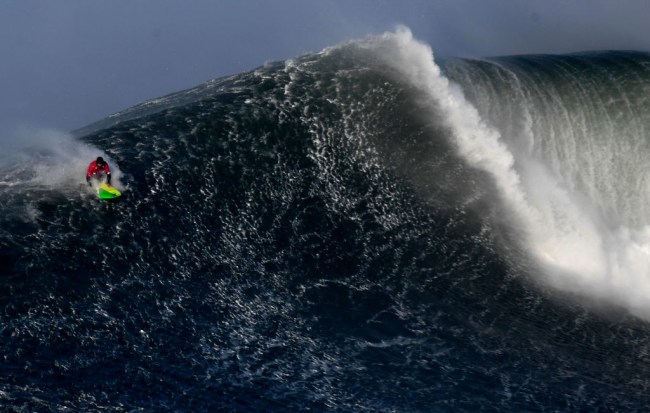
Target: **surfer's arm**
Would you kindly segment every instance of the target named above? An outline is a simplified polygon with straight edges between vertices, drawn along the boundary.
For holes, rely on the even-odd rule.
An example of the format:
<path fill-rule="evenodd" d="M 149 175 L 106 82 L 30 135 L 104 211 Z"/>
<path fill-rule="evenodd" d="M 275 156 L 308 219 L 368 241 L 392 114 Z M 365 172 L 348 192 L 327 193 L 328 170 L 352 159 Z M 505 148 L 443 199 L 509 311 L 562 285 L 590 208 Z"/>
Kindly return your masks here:
<path fill-rule="evenodd" d="M 107 182 L 110 186 L 111 180 L 111 173 L 110 168 L 107 163 L 103 167 L 103 169 L 106 175 Z"/>

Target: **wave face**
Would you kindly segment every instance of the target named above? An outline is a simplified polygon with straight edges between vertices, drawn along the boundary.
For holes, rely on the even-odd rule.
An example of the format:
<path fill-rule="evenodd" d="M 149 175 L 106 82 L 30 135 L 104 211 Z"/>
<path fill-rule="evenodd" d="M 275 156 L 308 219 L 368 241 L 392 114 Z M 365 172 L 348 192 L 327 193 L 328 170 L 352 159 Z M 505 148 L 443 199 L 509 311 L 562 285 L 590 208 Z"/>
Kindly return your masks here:
<path fill-rule="evenodd" d="M 0 335 L 1 339 L 0 404 L 5 411 L 242 411 L 448 412 L 473 411 L 644 411 L 649 403 L 648 231 L 648 100 L 650 55 L 630 53 L 434 61 L 431 51 L 405 31 L 353 42 L 251 72 L 211 81 L 194 89 L 147 102 L 79 131 L 76 137 L 46 135 L 18 155 L 0 158 Z M 118 203 L 102 203 L 82 185 L 85 165 L 99 153 L 109 160 L 124 196 Z"/>

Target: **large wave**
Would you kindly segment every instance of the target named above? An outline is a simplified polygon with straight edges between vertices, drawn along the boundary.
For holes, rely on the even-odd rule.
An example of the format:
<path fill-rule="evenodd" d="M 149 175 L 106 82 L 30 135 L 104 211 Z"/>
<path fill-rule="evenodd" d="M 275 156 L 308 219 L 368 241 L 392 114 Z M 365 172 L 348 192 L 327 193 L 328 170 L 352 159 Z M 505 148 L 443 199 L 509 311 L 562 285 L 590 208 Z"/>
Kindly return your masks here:
<path fill-rule="evenodd" d="M 650 187 L 647 155 L 650 149 L 646 132 L 648 105 L 645 92 L 650 75 L 647 55 L 636 53 L 603 53 L 560 57 L 532 56 L 453 64 L 448 67 L 449 75 L 463 84 L 463 89 L 470 95 L 486 121 L 490 123 L 515 159 L 510 169 L 521 178 L 510 188 L 518 194 L 504 196 L 524 222 L 530 250 L 544 266 L 551 282 L 558 287 L 608 300 L 627 308 L 645 319 L 649 319 L 650 275 L 650 237 L 648 195 Z"/>
<path fill-rule="evenodd" d="M 650 232 L 647 196 L 650 185 L 647 157 L 649 150 L 645 129 L 647 122 L 647 101 L 645 93 L 649 73 L 645 56 L 638 54 L 615 54 L 606 56 L 530 57 L 476 61 L 457 60 L 447 65 L 445 75 L 436 64 L 430 47 L 415 40 L 408 29 L 402 28 L 396 33 L 370 39 L 357 45 L 377 51 L 380 60 L 418 90 L 422 98 L 430 101 L 429 116 L 450 129 L 449 138 L 457 153 L 468 165 L 490 174 L 510 227 L 518 228 L 526 249 L 543 266 L 542 277 L 557 287 L 622 305 L 642 317 L 650 318 Z M 465 93 L 471 95 L 473 102 L 465 98 Z"/>
<path fill-rule="evenodd" d="M 645 410 L 648 369 L 637 361 L 647 358 L 648 324 L 612 307 L 619 306 L 647 320 L 646 181 L 643 90 L 649 56 L 631 53 L 576 56 L 537 56 L 436 62 L 430 49 L 404 30 L 354 41 L 285 62 L 271 63 L 252 72 L 211 81 L 196 88 L 144 103 L 69 135 L 39 131 L 22 150 L 0 158 L 0 334 L 4 367 L 0 372 L 0 405 L 12 411 L 135 411 L 340 411 L 629 410 Z M 107 158 L 125 195 L 119 203 L 102 203 L 83 183 L 85 165 L 99 154 Z M 595 313 L 573 300 L 555 300 L 561 290 L 608 302 L 608 311 Z"/>

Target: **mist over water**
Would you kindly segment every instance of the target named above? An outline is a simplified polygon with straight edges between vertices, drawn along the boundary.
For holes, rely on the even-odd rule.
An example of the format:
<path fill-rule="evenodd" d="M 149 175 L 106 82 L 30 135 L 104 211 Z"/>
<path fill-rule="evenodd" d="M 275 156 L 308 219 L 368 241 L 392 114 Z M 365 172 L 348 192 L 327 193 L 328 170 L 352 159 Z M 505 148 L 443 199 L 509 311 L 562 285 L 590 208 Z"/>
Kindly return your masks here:
<path fill-rule="evenodd" d="M 0 157 L 0 186 L 26 186 L 65 191 L 77 190 L 80 184 L 85 184 L 85 172 L 90 162 L 99 156 L 103 156 L 108 161 L 115 180 L 116 185 L 120 185 L 121 172 L 118 165 L 103 151 L 76 139 L 70 133 L 33 127 L 22 126 L 13 129 L 5 134 L 2 139 L 3 151 Z"/>

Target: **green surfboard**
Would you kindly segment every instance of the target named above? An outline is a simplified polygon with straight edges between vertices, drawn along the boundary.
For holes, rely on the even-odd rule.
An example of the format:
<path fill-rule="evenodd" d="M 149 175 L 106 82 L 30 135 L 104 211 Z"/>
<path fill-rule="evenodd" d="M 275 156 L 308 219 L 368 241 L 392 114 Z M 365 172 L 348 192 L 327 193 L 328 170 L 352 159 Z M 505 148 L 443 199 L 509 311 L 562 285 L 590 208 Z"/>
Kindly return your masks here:
<path fill-rule="evenodd" d="M 121 196 L 121 192 L 107 183 L 103 183 L 98 189 L 98 194 L 99 198 L 107 200 L 113 199 L 117 198 Z"/>

